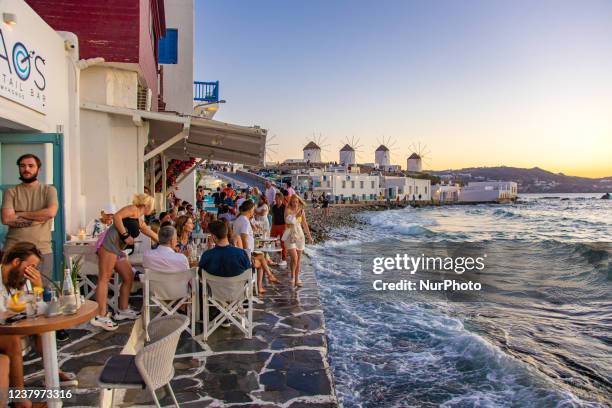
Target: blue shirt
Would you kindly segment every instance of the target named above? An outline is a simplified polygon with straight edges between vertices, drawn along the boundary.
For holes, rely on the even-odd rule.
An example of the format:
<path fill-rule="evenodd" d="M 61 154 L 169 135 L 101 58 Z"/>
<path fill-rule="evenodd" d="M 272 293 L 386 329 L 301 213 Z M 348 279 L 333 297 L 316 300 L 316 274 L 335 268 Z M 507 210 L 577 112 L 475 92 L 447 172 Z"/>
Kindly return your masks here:
<path fill-rule="evenodd" d="M 213 276 L 229 277 L 238 276 L 251 267 L 251 263 L 249 257 L 243 249 L 237 248 L 231 245 L 223 246 L 218 246 L 218 245 L 203 253 L 198 266 Z"/>

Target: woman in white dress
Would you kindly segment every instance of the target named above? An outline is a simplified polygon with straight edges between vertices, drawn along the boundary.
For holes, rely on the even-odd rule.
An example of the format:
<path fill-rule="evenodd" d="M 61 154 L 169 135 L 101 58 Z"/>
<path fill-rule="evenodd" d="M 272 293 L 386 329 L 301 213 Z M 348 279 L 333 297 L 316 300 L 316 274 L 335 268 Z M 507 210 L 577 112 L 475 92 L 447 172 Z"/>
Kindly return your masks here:
<path fill-rule="evenodd" d="M 269 206 L 266 199 L 265 195 L 260 195 L 257 206 L 255 212 L 255 220 L 257 224 L 262 230 L 266 236 L 269 236 L 270 228 L 269 220 L 268 218 Z"/>
<path fill-rule="evenodd" d="M 302 253 L 305 248 L 305 232 L 308 237 L 309 243 L 313 242 L 312 238 L 306 218 L 304 210 L 304 201 L 296 194 L 292 194 L 288 201 L 288 205 L 285 210 L 285 218 L 286 228 L 282 238 L 286 249 L 291 258 L 291 267 L 292 279 L 294 287 L 299 287 L 303 285 L 299 279 L 299 275 L 301 268 L 301 259 Z"/>

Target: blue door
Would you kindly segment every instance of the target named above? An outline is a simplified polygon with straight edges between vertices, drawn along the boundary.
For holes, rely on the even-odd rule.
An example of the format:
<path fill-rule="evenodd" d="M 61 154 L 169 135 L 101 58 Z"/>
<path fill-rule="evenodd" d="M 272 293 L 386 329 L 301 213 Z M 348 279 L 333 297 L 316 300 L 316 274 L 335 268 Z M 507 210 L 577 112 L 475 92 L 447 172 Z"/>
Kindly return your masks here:
<path fill-rule="evenodd" d="M 35 134 L 0 134 L 0 201 L 5 190 L 19 183 L 19 173 L 16 161 L 19 156 L 26 153 L 32 153 L 38 156 L 43 163 L 38 178 L 42 183 L 53 185 L 57 189 L 59 206 L 58 212 L 54 220 L 52 232 L 52 244 L 54 256 L 54 280 L 60 280 L 62 275 L 63 248 L 65 240 L 65 227 L 63 175 L 63 135 L 58 133 L 37 133 Z M 0 245 L 3 245 L 7 231 L 7 227 L 0 223 Z"/>

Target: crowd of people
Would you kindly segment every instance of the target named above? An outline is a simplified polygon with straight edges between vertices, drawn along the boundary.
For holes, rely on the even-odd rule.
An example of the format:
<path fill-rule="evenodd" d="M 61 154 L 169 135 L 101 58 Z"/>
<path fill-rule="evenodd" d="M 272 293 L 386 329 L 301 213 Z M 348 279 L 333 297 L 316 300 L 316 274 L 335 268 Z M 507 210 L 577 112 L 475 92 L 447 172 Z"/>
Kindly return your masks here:
<path fill-rule="evenodd" d="M 171 273 L 184 271 L 197 264 L 200 268 L 213 275 L 228 277 L 237 276 L 250 268 L 257 272 L 257 290 L 262 294 L 266 292 L 266 286 L 278 283 L 273 266 L 288 267 L 293 287 L 301 287 L 300 272 L 301 259 L 307 239 L 313 242 L 304 210 L 305 202 L 288 183 L 282 189 L 267 182 L 263 192 L 257 188 L 237 189 L 228 183 L 217 188 L 209 197 L 202 187 L 197 188 L 195 205 L 169 194 L 166 211 L 155 213 L 154 198 L 146 192 L 135 194 L 131 203 L 117 210 L 111 204 L 102 208 L 98 217 L 87 225 L 86 234 L 96 238 L 98 273 L 96 288 L 97 314 L 90 323 L 107 331 L 117 330 L 119 321 L 138 319 L 140 312 L 131 308 L 129 300 L 136 272 L 126 252 L 134 247 L 141 234 L 148 238 L 141 265 L 147 269 Z M 0 311 L 5 310 L 11 296 L 18 291 L 27 291 L 34 287 L 52 287 L 54 263 L 51 240 L 52 223 L 59 206 L 56 188 L 39 182 L 37 177 L 42 166 L 40 159 L 31 153 L 20 157 L 17 162 L 21 183 L 5 191 L 2 204 L 2 223 L 8 227 L 1 258 Z M 19 388 L 23 388 L 23 340 L 21 336 L 0 336 L 0 387 L 4 384 Z M 279 238 L 281 249 L 278 262 L 256 247 L 256 236 Z M 117 307 L 112 315 L 108 311 L 109 284 L 115 271 L 121 278 Z M 75 374 L 60 372 L 60 378 L 65 386 L 75 381 Z M 209 236 L 205 247 L 194 245 L 195 236 Z M 14 402 L 16 407 L 29 407 L 33 404 L 27 400 Z M 56 332 L 58 341 L 68 338 L 66 332 Z M 40 339 L 33 338 L 34 348 L 40 352 Z"/>

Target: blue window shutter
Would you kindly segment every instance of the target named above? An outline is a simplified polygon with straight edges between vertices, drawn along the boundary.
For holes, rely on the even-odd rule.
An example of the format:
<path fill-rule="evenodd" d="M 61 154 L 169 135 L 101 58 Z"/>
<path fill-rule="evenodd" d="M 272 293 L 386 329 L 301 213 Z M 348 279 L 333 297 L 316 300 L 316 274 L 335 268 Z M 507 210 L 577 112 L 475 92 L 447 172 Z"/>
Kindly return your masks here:
<path fill-rule="evenodd" d="M 177 64 L 178 60 L 178 53 L 177 49 L 178 43 L 178 29 L 167 28 L 165 37 L 159 38 L 158 57 L 158 63 L 163 64 Z"/>

